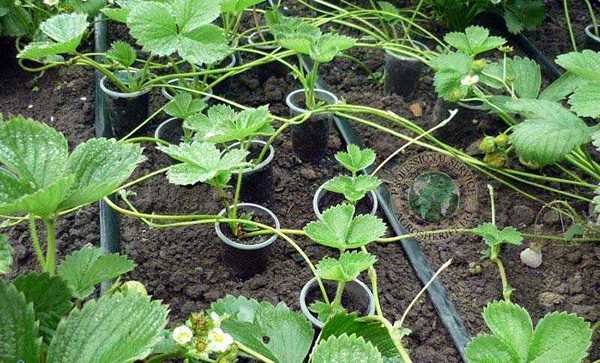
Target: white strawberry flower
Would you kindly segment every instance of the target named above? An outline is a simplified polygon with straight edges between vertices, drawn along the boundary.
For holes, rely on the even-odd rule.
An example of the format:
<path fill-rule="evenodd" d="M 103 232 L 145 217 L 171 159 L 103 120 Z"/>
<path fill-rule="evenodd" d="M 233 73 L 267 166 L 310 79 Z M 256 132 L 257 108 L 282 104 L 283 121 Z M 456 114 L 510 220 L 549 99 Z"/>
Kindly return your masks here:
<path fill-rule="evenodd" d="M 43 0 L 43 3 L 46 5 L 51 7 L 54 6 L 58 5 L 59 1 L 60 0 Z"/>
<path fill-rule="evenodd" d="M 461 85 L 466 86 L 472 86 L 478 83 L 479 81 L 479 76 L 475 75 L 469 75 L 471 74 L 467 75 L 463 78 L 461 80 Z"/>
<path fill-rule="evenodd" d="M 172 335 L 173 339 L 180 345 L 184 345 L 188 343 L 192 340 L 193 336 L 193 334 L 192 330 L 188 327 L 184 325 L 181 325 L 174 329 Z"/>
<path fill-rule="evenodd" d="M 231 345 L 234 341 L 232 337 L 228 334 L 224 332 L 221 328 L 214 328 L 208 332 L 208 341 L 207 350 L 213 352 L 224 352 L 228 350 Z"/>
<path fill-rule="evenodd" d="M 216 328 L 220 328 L 222 320 L 220 316 L 215 312 L 211 312 L 210 315 L 210 317 L 213 323 L 213 326 Z"/>

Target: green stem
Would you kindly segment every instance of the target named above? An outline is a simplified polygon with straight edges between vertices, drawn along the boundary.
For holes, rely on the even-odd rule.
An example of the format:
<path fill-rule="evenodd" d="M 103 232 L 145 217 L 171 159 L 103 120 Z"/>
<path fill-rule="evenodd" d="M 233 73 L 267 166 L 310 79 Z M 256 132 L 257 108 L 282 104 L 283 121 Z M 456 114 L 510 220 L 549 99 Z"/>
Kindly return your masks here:
<path fill-rule="evenodd" d="M 498 269 L 500 275 L 502 286 L 502 293 L 503 297 L 506 302 L 510 302 L 511 300 L 512 291 L 513 291 L 509 284 L 504 266 L 500 258 L 496 257 L 491 259 L 496 265 Z"/>
<path fill-rule="evenodd" d="M 57 254 L 56 235 L 56 220 L 53 218 L 49 218 L 43 220 L 46 232 L 47 242 L 47 255 L 45 267 L 45 272 L 48 272 L 51 276 L 55 275 L 56 271 L 56 258 Z"/>
<path fill-rule="evenodd" d="M 577 46 L 575 38 L 571 21 L 570 16 L 568 4 L 568 0 L 563 0 L 563 4 L 565 15 L 566 24 L 568 29 L 569 34 L 572 45 L 573 50 L 577 52 Z"/>
<path fill-rule="evenodd" d="M 37 259 L 41 269 L 44 270 L 46 265 L 44 254 L 39 241 L 39 237 L 37 229 L 35 216 L 29 214 L 29 229 L 32 240 L 35 253 L 36 253 Z"/>
<path fill-rule="evenodd" d="M 342 281 L 340 281 L 337 286 L 336 293 L 333 301 L 332 304 L 335 307 L 341 306 L 341 304 L 342 298 L 346 283 Z"/>

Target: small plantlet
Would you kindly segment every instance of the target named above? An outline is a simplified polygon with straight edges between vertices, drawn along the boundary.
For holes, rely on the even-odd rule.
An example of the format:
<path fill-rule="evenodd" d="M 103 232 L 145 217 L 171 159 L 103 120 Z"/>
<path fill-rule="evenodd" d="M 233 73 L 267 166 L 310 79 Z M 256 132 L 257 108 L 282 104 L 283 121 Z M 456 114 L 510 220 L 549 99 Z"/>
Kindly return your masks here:
<path fill-rule="evenodd" d="M 324 189 L 331 192 L 343 194 L 346 200 L 354 205 L 360 200 L 364 198 L 367 193 L 376 189 L 382 183 L 376 176 L 368 175 L 358 175 L 358 173 L 372 165 L 376 156 L 372 149 L 360 149 L 357 145 L 349 144 L 347 147 L 347 152 L 339 152 L 335 154 L 336 160 L 349 171 L 351 172 L 351 176 L 342 175 L 335 177 L 324 184 Z"/>
<path fill-rule="evenodd" d="M 513 303 L 503 301 L 490 303 L 484 310 L 483 315 L 486 324 L 491 331 L 490 335 L 482 334 L 474 338 L 468 345 L 466 349 L 466 356 L 469 363 L 500 362 L 522 362 L 526 363 L 543 362 L 558 362 L 581 363 L 588 354 L 587 350 L 591 345 L 592 331 L 589 324 L 575 314 L 559 313 L 550 313 L 540 320 L 534 329 L 530 315 L 525 309 Z"/>
<path fill-rule="evenodd" d="M 409 190 L 408 197 L 410 207 L 417 212 L 420 217 L 425 221 L 434 223 L 442 220 L 452 215 L 458 207 L 459 201 L 459 189 L 453 180 L 447 175 L 440 172 L 433 171 L 431 172 L 426 172 L 418 176 Z"/>

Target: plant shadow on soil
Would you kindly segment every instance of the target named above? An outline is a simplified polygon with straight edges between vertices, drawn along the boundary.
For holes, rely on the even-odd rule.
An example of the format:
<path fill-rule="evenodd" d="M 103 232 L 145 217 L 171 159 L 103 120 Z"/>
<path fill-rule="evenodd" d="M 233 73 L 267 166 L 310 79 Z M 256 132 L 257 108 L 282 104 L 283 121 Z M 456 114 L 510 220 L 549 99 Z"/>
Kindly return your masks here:
<path fill-rule="evenodd" d="M 172 322 L 183 320 L 190 312 L 206 308 L 215 300 L 228 294 L 247 296 L 276 303 L 282 301 L 297 310 L 300 288 L 311 278 L 310 271 L 296 252 L 280 238 L 273 246 L 272 259 L 266 271 L 247 280 L 238 279 L 222 261 L 222 246 L 211 225 L 165 230 L 152 229 L 137 220 L 123 217 L 121 222 L 122 248 L 139 266 L 128 276 L 145 284 L 152 295 L 170 305 Z M 521 264 L 518 253 L 527 246 L 506 249 L 502 256 L 508 268 L 508 276 L 514 288 L 514 301 L 529 309 L 535 321 L 550 311 L 561 310 L 576 312 L 591 322 L 600 318 L 600 248 L 589 245 L 568 247 L 549 243 L 544 249 L 544 262 L 539 269 L 530 269 Z M 93 72 L 79 69 L 51 71 L 34 83 L 31 76 L 19 70 L 14 59 L 3 55 L 0 94 L 0 113 L 21 114 L 46 122 L 66 134 L 71 148 L 93 136 Z M 480 313 L 487 302 L 501 298 L 499 278 L 493 266 L 484 265 L 481 274 L 471 274 L 469 264 L 479 262 L 484 245 L 478 238 L 460 236 L 443 243 L 422 242 L 422 246 L 434 269 L 452 257 L 453 263 L 441 278 L 470 332 L 474 335 L 486 330 Z M 338 136 L 332 133 L 326 158 L 318 165 L 302 164 L 294 158 L 288 131 L 275 145 L 273 200 L 265 205 L 273 210 L 285 228 L 301 228 L 315 218 L 311 206 L 313 193 L 327 179 L 343 172 L 337 165 L 332 155 L 344 147 Z M 338 60 L 322 69 L 323 76 L 338 96 L 350 103 L 367 105 L 394 112 L 415 121 L 429 124 L 435 98 L 431 85 L 431 74 L 425 74 L 413 101 L 407 102 L 396 96 L 384 97 L 382 85 L 375 83 L 348 61 Z M 169 184 L 164 176 L 159 176 L 131 189 L 137 193 L 131 200 L 142 211 L 161 213 L 177 213 L 218 212 L 222 207 L 206 186 L 187 188 Z M 390 320 L 398 319 L 421 287 L 399 243 L 385 246 L 375 245 L 369 249 L 378 257 L 377 269 L 380 281 L 380 295 L 384 311 Z M 423 297 L 408 317 L 407 326 L 414 332 L 406 340 L 415 362 L 459 362 L 460 358 L 429 300 Z M 273 114 L 287 115 L 284 97 L 297 86 L 292 79 L 270 77 L 262 83 L 252 70 L 225 83 L 217 93 L 248 106 L 258 106 L 268 103 Z M 98 208 L 92 205 L 61 220 L 58 235 L 61 256 L 88 243 L 99 243 Z M 500 185 L 496 185 L 497 222 L 500 226 L 513 225 L 529 232 L 534 231 L 533 219 L 541 206 Z M 10 240 L 16 251 L 15 273 L 35 269 L 35 259 L 25 224 L 10 229 Z M 399 140 L 363 126 L 357 126 L 365 143 L 377 151 L 379 162 L 403 144 Z M 170 159 L 147 144 L 145 153 L 149 159 L 136 172 L 137 177 L 171 163 Z M 480 114 L 477 132 L 466 135 L 459 146 L 466 148 L 485 132 L 499 128 L 499 121 Z M 383 52 L 356 50 L 352 54 L 364 60 L 369 68 L 376 72 L 382 66 Z M 303 237 L 297 241 L 314 262 L 333 251 L 315 245 Z M 561 233 L 561 222 L 544 214 L 542 233 Z M 482 192 L 478 218 L 484 222 L 490 218 L 488 197 Z M 391 168 L 424 149 L 411 147 L 391 164 Z M 600 359 L 600 341 L 597 336 L 589 358 Z M 409 110 L 414 102 L 420 103 L 424 117 L 415 117 Z M 165 102 L 156 90 L 152 96 L 153 109 Z M 394 176 L 388 167 L 382 176 L 385 182 L 394 185 Z M 547 201 L 553 197 L 535 190 Z M 40 91 L 31 92 L 35 83 Z"/>

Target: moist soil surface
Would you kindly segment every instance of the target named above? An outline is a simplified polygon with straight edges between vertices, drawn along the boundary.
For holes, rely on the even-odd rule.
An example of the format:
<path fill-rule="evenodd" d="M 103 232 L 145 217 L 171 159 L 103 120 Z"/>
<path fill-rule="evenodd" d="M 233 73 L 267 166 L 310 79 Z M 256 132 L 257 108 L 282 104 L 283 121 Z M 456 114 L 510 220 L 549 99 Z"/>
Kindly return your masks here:
<path fill-rule="evenodd" d="M 272 256 L 265 271 L 248 279 L 239 279 L 223 261 L 223 246 L 215 234 L 213 225 L 200 225 L 177 229 L 154 229 L 135 219 L 123 217 L 120 226 L 122 252 L 136 261 L 137 267 L 128 277 L 143 282 L 150 293 L 170 306 L 172 323 L 184 320 L 189 313 L 206 308 L 215 300 L 228 294 L 246 296 L 275 303 L 284 302 L 298 311 L 299 290 L 312 276 L 299 254 L 280 238 L 273 245 Z M 519 254 L 532 240 L 526 240 L 523 246 L 505 249 L 502 254 L 510 282 L 514 289 L 513 301 L 527 308 L 535 321 L 550 311 L 575 312 L 590 322 L 600 318 L 600 247 L 596 245 L 565 246 L 547 242 L 543 249 L 543 264 L 535 270 L 520 263 Z M 0 112 L 6 115 L 20 114 L 46 122 L 66 134 L 71 148 L 93 136 L 93 72 L 75 68 L 50 71 L 37 80 L 19 69 L 12 54 L 2 54 L 0 78 Z M 440 276 L 471 335 L 487 331 L 480 313 L 487 303 L 501 298 L 501 285 L 496 269 L 480 259 L 485 244 L 478 238 L 459 236 L 443 243 L 422 242 L 421 246 L 434 269 L 452 258 L 454 263 Z M 302 163 L 293 155 L 289 129 L 276 143 L 273 165 L 274 181 L 272 200 L 263 204 L 278 216 L 283 228 L 301 228 L 315 218 L 312 208 L 312 195 L 323 182 L 343 172 L 332 155 L 345 147 L 340 139 L 332 130 L 325 158 L 318 164 Z M 435 96 L 430 73 L 424 74 L 413 98 L 407 101 L 397 96 L 383 96 L 383 84 L 374 81 L 354 64 L 344 60 L 337 60 L 322 68 L 322 76 L 339 98 L 349 103 L 366 105 L 394 112 L 424 126 L 434 125 Z M 223 205 L 207 186 L 181 187 L 170 184 L 162 174 L 132 188 L 137 194 L 130 199 L 140 211 L 160 213 L 218 213 Z M 490 221 L 490 211 L 485 184 L 490 183 L 495 186 L 497 225 L 502 226 L 512 225 L 528 232 L 561 233 L 567 228 L 555 214 L 541 210 L 542 204 L 528 199 L 506 187 L 480 177 L 479 221 Z M 400 245 L 391 244 L 368 247 L 378 258 L 377 267 L 382 308 L 390 321 L 398 320 L 421 286 Z M 428 298 L 422 297 L 409 315 L 406 325 L 413 332 L 405 341 L 415 362 L 460 362 L 460 357 Z M 262 77 L 255 70 L 236 77 L 216 89 L 216 93 L 248 106 L 270 105 L 271 113 L 286 116 L 285 95 L 298 87 L 291 77 Z M 61 220 L 57 229 L 61 257 L 87 243 L 99 244 L 98 207 L 92 205 Z M 485 133 L 491 134 L 503 128 L 501 121 L 484 114 L 476 114 L 467 124 L 448 128 L 444 134 L 465 151 Z M 10 240 L 15 249 L 15 270 L 11 275 L 36 268 L 29 235 L 25 224 L 10 229 Z M 379 162 L 404 144 L 399 139 L 363 126 L 357 126 L 366 144 L 378 153 Z M 145 152 L 148 160 L 139 167 L 135 176 L 140 176 L 173 163 L 168 157 L 147 144 Z M 532 38 L 542 50 L 556 42 L 559 53 L 570 49 L 567 41 L 555 41 L 555 35 L 566 31 L 562 26 L 553 32 L 540 32 Z M 395 182 L 394 167 L 425 150 L 412 146 L 388 165 L 381 177 L 392 188 Z M 383 67 L 383 51 L 352 50 L 374 73 Z M 313 262 L 334 253 L 330 250 L 316 245 L 305 238 L 296 238 Z M 556 25 L 562 14 L 559 7 L 552 5 L 547 20 Z M 596 336 L 589 359 L 600 359 L 600 339 Z M 155 89 L 151 97 L 152 108 L 160 107 L 165 101 Z M 557 197 L 534 190 L 525 189 L 550 202 Z M 581 28 L 586 20 L 579 16 L 572 20 Z M 577 205 L 579 211 L 587 211 L 587 205 Z"/>

